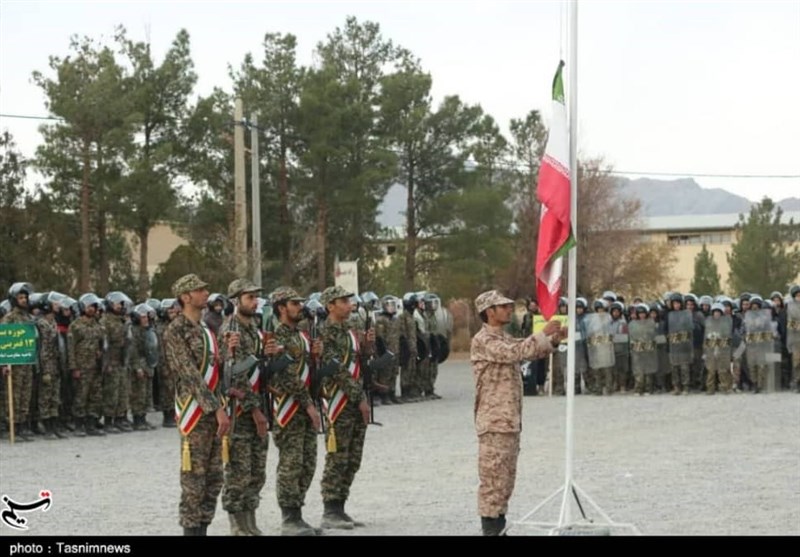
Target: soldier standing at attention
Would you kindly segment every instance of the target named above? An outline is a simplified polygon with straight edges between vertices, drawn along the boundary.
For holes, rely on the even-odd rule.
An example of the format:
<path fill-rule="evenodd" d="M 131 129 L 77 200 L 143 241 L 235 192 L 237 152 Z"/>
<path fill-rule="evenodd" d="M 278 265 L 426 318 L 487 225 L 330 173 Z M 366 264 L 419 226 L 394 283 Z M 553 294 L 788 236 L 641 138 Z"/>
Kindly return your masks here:
<path fill-rule="evenodd" d="M 326 459 L 321 483 L 324 511 L 321 524 L 322 528 L 351 529 L 358 524 L 345 512 L 344 507 L 350 492 L 350 488 L 361 463 L 364 442 L 370 415 L 370 409 L 362 384 L 361 367 L 367 363 L 362 360 L 365 351 L 374 344 L 374 328 L 367 331 L 365 347 L 361 336 L 350 330 L 348 319 L 351 312 L 350 293 L 340 286 L 332 286 L 323 291 L 319 301 L 327 308 L 328 316 L 323 336 L 323 365 L 336 359 L 340 362 L 339 369 L 330 377 L 325 378 L 323 384 L 327 401 L 328 434 Z"/>
<path fill-rule="evenodd" d="M 272 294 L 273 314 L 278 316 L 280 323 L 275 332 L 275 340 L 292 360 L 291 364 L 276 372 L 270 384 L 276 390 L 273 405 L 275 419 L 273 439 L 279 451 L 276 493 L 282 516 L 281 535 L 316 535 L 316 530 L 303 520 L 302 508 L 316 468 L 317 448 L 317 435 L 321 427 L 321 419 L 313 398 L 317 394 L 311 392 L 312 382 L 312 358 L 318 359 L 321 354 L 322 345 L 319 339 L 312 340 L 308 332 L 298 330 L 297 326 L 303 318 L 303 299 L 293 288 L 281 287 Z M 309 323 L 309 332 L 314 328 L 313 315 Z M 314 366 L 315 373 L 319 373 L 319 366 Z"/>
<path fill-rule="evenodd" d="M 126 353 L 130 348 L 126 311 L 133 308 L 126 307 L 126 297 L 122 292 L 114 291 L 107 294 L 105 300 L 106 311 L 99 322 L 103 329 L 106 341 L 105 346 L 106 353 L 103 360 L 103 397 L 104 431 L 113 434 L 132 431 L 132 427 L 126 418 L 130 402 L 131 377 L 125 361 Z"/>
<path fill-rule="evenodd" d="M 100 299 L 93 293 L 86 293 L 78 300 L 78 310 L 80 317 L 71 323 L 68 330 L 67 346 L 68 350 L 68 366 L 71 371 L 74 395 L 73 413 L 76 423 L 76 436 L 94 436 L 105 435 L 98 421 L 102 408 L 102 372 L 99 368 L 103 353 L 104 332 L 96 317 L 101 303 Z"/>
<path fill-rule="evenodd" d="M 146 421 L 147 403 L 147 382 L 152 371 L 147 361 L 147 350 L 146 346 L 148 329 L 151 325 L 150 320 L 150 305 L 142 303 L 136 306 L 133 310 L 129 327 L 131 337 L 130 342 L 128 362 L 130 367 L 129 372 L 131 385 L 130 392 L 130 406 L 134 421 L 133 426 L 134 431 L 145 431 L 155 428 Z"/>
<path fill-rule="evenodd" d="M 178 427 L 182 437 L 181 494 L 179 507 L 180 523 L 184 530 L 184 535 L 204 536 L 214 516 L 218 497 L 223 483 L 221 439 L 228 431 L 231 422 L 226 414 L 219 389 L 220 375 L 216 337 L 200 319 L 209 295 L 207 285 L 193 273 L 179 278 L 172 286 L 172 292 L 181 305 L 181 314 L 170 323 L 164 335 L 167 364 L 176 384 L 176 413 L 178 417 Z"/>
<path fill-rule="evenodd" d="M 229 402 L 234 405 L 232 409 L 236 414 L 233 430 L 230 435 L 230 459 L 226 466 L 222 496 L 223 509 L 229 513 L 231 536 L 263 535 L 262 531 L 257 527 L 255 513 L 260 501 L 260 493 L 266 481 L 266 464 L 269 442 L 267 420 L 261 401 L 260 367 L 254 366 L 248 371 L 230 379 Z M 221 324 L 221 335 L 226 339 L 229 352 L 227 357 L 238 363 L 250 356 L 263 357 L 265 349 L 257 323 L 254 318 L 258 303 L 258 294 L 262 289 L 247 279 L 236 279 L 228 286 L 228 298 L 234 303 L 235 311 Z"/>
<path fill-rule="evenodd" d="M 28 425 L 28 418 L 32 395 L 33 365 L 14 366 L 13 373 L 10 366 L 3 366 L 3 383 L 5 383 L 7 374 L 12 373 L 12 380 L 13 405 L 15 424 L 15 433 L 21 441 L 34 441 L 33 435 Z M 33 286 L 27 282 L 13 283 L 8 292 L 8 300 L 12 309 L 2 318 L 1 323 L 12 323 L 35 324 L 30 312 L 29 298 L 34 292 Z M 7 393 L 2 393 L 7 397 Z"/>
<path fill-rule="evenodd" d="M 475 423 L 479 445 L 478 467 L 479 477 L 478 505 L 483 534 L 487 536 L 501 535 L 505 528 L 508 503 L 514 488 L 520 441 L 523 388 L 520 367 L 520 361 L 543 358 L 552 352 L 566 333 L 557 321 L 549 321 L 542 332 L 523 339 L 516 339 L 502 329 L 511 321 L 515 303 L 497 291 L 493 290 L 480 294 L 475 301 L 476 308 L 484 325 L 471 341 L 470 355 L 476 387 L 475 408 Z"/>

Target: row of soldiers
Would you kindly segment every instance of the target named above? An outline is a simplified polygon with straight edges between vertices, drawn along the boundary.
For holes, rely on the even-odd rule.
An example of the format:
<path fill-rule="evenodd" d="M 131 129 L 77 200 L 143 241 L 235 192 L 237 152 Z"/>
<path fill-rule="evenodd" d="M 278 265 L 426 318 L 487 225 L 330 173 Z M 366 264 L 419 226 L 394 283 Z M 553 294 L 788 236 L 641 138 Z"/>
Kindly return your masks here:
<path fill-rule="evenodd" d="M 800 391 L 800 285 L 793 285 L 786 296 L 774 292 L 768 301 L 754 293 L 743 293 L 735 300 L 723 295 L 715 297 L 667 292 L 663 299 L 646 304 L 639 298 L 629 307 L 610 290 L 590 305 L 585 298 L 576 298 L 576 372 L 590 394 L 608 394 L 630 390 L 641 395 L 660 391 L 687 395 L 692 390 L 703 390 L 707 394 L 737 392 L 747 386 L 755 393 L 782 388 Z M 565 344 L 553 357 L 553 392 L 563 394 L 567 356 Z M 567 315 L 567 298 L 559 301 L 559 314 Z M 532 321 L 530 314 L 523 322 L 523 330 L 530 330 Z"/>
<path fill-rule="evenodd" d="M 8 393 L 0 393 L 0 421 L 5 422 L 12 414 L 16 438 L 22 441 L 33 441 L 32 433 L 42 433 L 46 439 L 67 438 L 70 431 L 73 436 L 98 436 L 133 431 L 146 431 L 155 428 L 146 419 L 147 412 L 155 405 L 164 411 L 164 427 L 175 427 L 171 381 L 167 376 L 160 339 L 167 324 L 177 313 L 175 299 L 136 304 L 122 292 L 110 292 L 102 299 L 93 293 L 87 293 L 76 299 L 57 292 L 35 292 L 31 283 L 19 282 L 12 285 L 0 310 L 3 323 L 34 324 L 38 340 L 37 360 L 35 364 L 2 368 L 4 376 L 11 374 L 12 408 L 7 408 Z M 0 430 L 4 436 L 10 424 L 1 423 Z M 4 380 L 0 390 L 8 389 L 8 382 Z"/>
<path fill-rule="evenodd" d="M 168 327 L 164 335 L 167 368 L 175 379 L 178 426 L 182 439 L 180 522 L 186 535 L 204 535 L 214 516 L 217 495 L 221 492 L 223 509 L 227 511 L 232 535 L 261 535 L 255 519 L 266 477 L 265 470 L 270 436 L 279 450 L 275 491 L 282 516 L 282 535 L 314 535 L 320 532 L 306 522 L 301 511 L 316 467 L 316 439 L 320 433 L 325 435 L 326 453 L 321 485 L 324 508 L 320 528 L 351 529 L 362 524 L 344 512 L 352 483 L 360 466 L 367 426 L 374 423 L 374 400 L 395 404 L 416 394 L 416 375 L 407 375 L 399 398 L 395 391 L 404 338 L 394 298 L 365 293 L 360 297 L 336 285 L 305 298 L 289 287 L 280 287 L 262 299 L 261 288 L 244 278 L 231 282 L 226 295 L 208 293 L 207 284 L 191 273 L 172 285 L 182 312 Z M 438 309 L 418 305 L 416 295 L 408 297 L 407 312 L 413 323 L 416 310 Z M 417 371 L 424 358 L 415 350 L 403 370 Z M 421 383 L 425 393 L 434 394 L 432 386 Z"/>

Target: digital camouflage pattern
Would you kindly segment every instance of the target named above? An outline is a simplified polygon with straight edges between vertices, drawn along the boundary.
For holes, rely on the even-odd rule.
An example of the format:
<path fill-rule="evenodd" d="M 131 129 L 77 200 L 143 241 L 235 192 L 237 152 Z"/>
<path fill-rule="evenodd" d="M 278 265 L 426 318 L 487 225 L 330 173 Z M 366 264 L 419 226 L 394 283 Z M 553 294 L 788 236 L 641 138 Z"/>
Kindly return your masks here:
<path fill-rule="evenodd" d="M 58 367 L 59 350 L 58 343 L 58 332 L 54 322 L 46 318 L 42 318 L 36 321 L 39 332 L 39 377 L 40 383 L 38 397 L 39 418 L 43 420 L 58 417 L 60 400 L 60 375 Z"/>
<path fill-rule="evenodd" d="M 102 410 L 102 373 L 99 368 L 104 340 L 104 332 L 102 327 L 96 319 L 85 316 L 81 316 L 70 324 L 67 335 L 68 361 L 69 370 L 78 370 L 81 378 L 73 379 L 73 389 L 74 393 L 73 408 L 73 415 L 77 418 L 82 418 L 87 416 L 98 417 Z"/>
<path fill-rule="evenodd" d="M 24 423 L 28 419 L 31 402 L 34 370 L 32 365 L 21 365 L 19 366 L 13 366 L 11 375 L 12 381 L 14 420 L 18 423 Z M 3 317 L 1 323 L 33 323 L 33 319 L 28 312 L 24 311 L 15 306 L 10 312 Z"/>

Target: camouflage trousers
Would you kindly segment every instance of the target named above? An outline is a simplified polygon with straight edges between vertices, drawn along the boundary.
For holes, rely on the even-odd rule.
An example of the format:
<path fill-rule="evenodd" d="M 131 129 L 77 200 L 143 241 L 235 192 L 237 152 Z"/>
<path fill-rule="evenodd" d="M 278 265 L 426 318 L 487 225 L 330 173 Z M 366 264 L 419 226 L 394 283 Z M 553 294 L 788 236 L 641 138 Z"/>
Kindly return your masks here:
<path fill-rule="evenodd" d="M 377 374 L 377 382 L 383 385 L 387 385 L 392 393 L 395 391 L 395 387 L 397 371 L 397 366 L 388 366 L 388 368 L 382 371 Z"/>
<path fill-rule="evenodd" d="M 127 368 L 121 365 L 111 365 L 103 374 L 103 415 L 111 417 L 122 417 L 126 415 L 129 407 L 130 387 L 130 374 Z"/>
<path fill-rule="evenodd" d="M 758 389 L 764 391 L 768 385 L 768 372 L 772 370 L 772 366 L 766 365 L 749 365 L 749 374 L 752 382 Z"/>
<path fill-rule="evenodd" d="M 554 395 L 561 395 L 565 394 L 565 374 L 567 354 L 566 352 L 557 351 L 553 353 L 553 364 L 550 369 L 551 371 L 550 380 L 552 384 L 552 391 Z"/>
<path fill-rule="evenodd" d="M 352 402 L 348 402 L 336 420 L 335 424 L 329 425 L 327 432 L 330 437 L 331 428 L 335 430 L 335 435 L 337 448 L 336 452 L 327 452 L 321 482 L 321 490 L 323 502 L 344 501 L 348 499 L 351 486 L 360 467 L 367 428 L 357 407 Z"/>
<path fill-rule="evenodd" d="M 203 524 L 210 524 L 214 518 L 218 497 L 223 485 L 223 474 L 221 452 L 221 441 L 216 435 L 218 425 L 214 413 L 202 415 L 188 437 L 190 449 L 191 471 L 180 471 L 181 496 L 179 506 L 179 524 L 185 528 L 196 528 Z"/>
<path fill-rule="evenodd" d="M 53 369 L 42 373 L 39 377 L 39 387 L 37 404 L 38 406 L 39 419 L 43 420 L 58 417 L 59 412 L 60 392 L 61 387 L 60 382 L 60 376 L 57 369 Z"/>
<path fill-rule="evenodd" d="M 433 393 L 435 392 L 435 387 L 436 381 L 438 377 L 438 362 L 431 360 L 429 366 L 430 364 L 429 379 L 429 390 L 426 390 L 426 392 Z"/>
<path fill-rule="evenodd" d="M 22 366 L 11 366 L 11 385 L 13 401 L 13 419 L 15 423 L 19 423 L 26 422 L 29 418 L 33 388 L 33 367 L 29 365 Z M 3 407 L 5 411 L 3 417 L 4 421 L 8 421 L 8 409 L 7 400 L 8 394 L 6 390 L 4 393 Z M 8 378 L 2 378 L 5 388 L 8 389 Z"/>
<path fill-rule="evenodd" d="M 95 368 L 88 369 L 80 369 L 80 379 L 73 378 L 74 393 L 73 408 L 73 416 L 77 418 L 83 418 L 88 416 L 95 417 L 101 416 L 103 397 L 103 374 Z"/>
<path fill-rule="evenodd" d="M 412 354 L 405 366 L 401 367 L 400 375 L 401 389 L 402 396 L 412 396 L 416 394 L 417 388 L 417 363 L 414 356 Z"/>
<path fill-rule="evenodd" d="M 721 392 L 730 392 L 732 387 L 733 381 L 730 365 L 730 360 L 727 355 L 723 357 L 707 354 L 705 361 L 705 366 L 707 373 L 705 383 L 707 393 L 714 393 L 716 389 L 717 381 L 719 382 L 719 388 Z"/>
<path fill-rule="evenodd" d="M 303 506 L 306 494 L 311 484 L 316 469 L 317 451 L 317 432 L 314 428 L 310 419 L 304 409 L 300 408 L 294 416 L 284 428 L 276 424 L 272 432 L 273 440 L 279 451 L 276 487 L 278 505 L 283 508 L 299 508 Z"/>
<path fill-rule="evenodd" d="M 73 414 L 73 403 L 75 395 L 75 386 L 69 370 L 63 369 L 65 370 L 61 370 L 61 379 L 60 383 L 61 389 L 61 401 L 60 414 L 62 419 L 72 418 Z"/>
<path fill-rule="evenodd" d="M 165 364 L 160 364 L 157 369 L 159 380 L 159 390 L 160 406 L 163 412 L 172 409 L 174 404 L 175 390 L 175 384 Z"/>
<path fill-rule="evenodd" d="M 265 486 L 267 454 L 269 443 L 269 434 L 262 439 L 258 436 L 256 426 L 250 413 L 243 412 L 236 417 L 235 430 L 230 439 L 229 453 L 230 459 L 224 470 L 224 483 L 222 493 L 222 503 L 223 509 L 230 513 L 255 510 L 259 507 L 261 489 Z"/>
<path fill-rule="evenodd" d="M 478 464 L 479 479 L 478 498 L 478 509 L 480 517 L 489 517 L 494 518 L 507 513 L 509 501 L 513 492 L 515 484 L 518 457 L 520 449 L 520 432 L 504 433 L 488 432 L 478 436 L 479 447 Z"/>
<path fill-rule="evenodd" d="M 417 363 L 417 381 L 416 386 L 419 391 L 426 394 L 430 392 L 431 384 L 431 377 L 430 375 L 431 371 L 430 360 L 427 358 Z"/>
<path fill-rule="evenodd" d="M 614 384 L 620 391 L 624 391 L 628 388 L 628 384 L 630 376 L 629 355 L 627 352 L 615 353 L 615 362 L 613 370 L 614 376 Z"/>
<path fill-rule="evenodd" d="M 655 373 L 650 373 L 646 374 L 642 372 L 634 373 L 634 391 L 638 394 L 653 393 L 655 388 Z"/>
<path fill-rule="evenodd" d="M 690 375 L 690 363 L 685 364 L 671 365 L 671 374 L 673 390 L 674 391 L 682 389 L 687 390 L 689 389 Z"/>
<path fill-rule="evenodd" d="M 604 393 L 604 391 L 609 394 L 613 392 L 614 378 L 614 367 L 608 367 L 606 368 L 594 369 L 590 368 L 589 375 L 591 385 L 590 389 L 590 393 L 599 395 Z"/>
<path fill-rule="evenodd" d="M 130 409 L 133 416 L 138 416 L 145 415 L 148 409 L 147 402 L 147 384 L 152 382 L 151 377 L 145 372 L 142 378 L 135 370 L 130 377 Z M 125 412 L 114 416 L 124 416 Z"/>

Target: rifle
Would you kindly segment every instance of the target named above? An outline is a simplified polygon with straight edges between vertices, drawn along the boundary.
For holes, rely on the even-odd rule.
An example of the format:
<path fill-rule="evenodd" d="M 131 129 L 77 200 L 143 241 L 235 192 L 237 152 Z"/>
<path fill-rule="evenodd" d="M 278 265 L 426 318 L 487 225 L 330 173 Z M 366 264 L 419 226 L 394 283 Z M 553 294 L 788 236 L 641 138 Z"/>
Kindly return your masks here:
<path fill-rule="evenodd" d="M 370 419 L 368 425 L 373 425 L 382 426 L 382 423 L 376 422 L 374 419 L 373 373 L 372 366 L 373 358 L 371 355 L 364 368 L 364 387 L 366 396 L 367 396 L 370 408 Z M 365 345 L 366 343 L 366 334 L 371 329 L 372 312 L 367 310 L 365 321 Z M 374 350 L 370 350 L 371 354 Z"/>
<path fill-rule="evenodd" d="M 235 348 L 233 349 L 228 349 L 224 363 L 222 381 L 223 391 L 228 398 L 228 403 L 226 408 L 230 421 L 230 428 L 228 433 L 223 438 L 222 443 L 223 463 L 229 462 L 229 439 L 235 430 L 236 414 L 236 399 L 228 395 L 230 389 L 234 383 L 234 374 Z M 239 334 L 239 326 L 236 317 L 236 311 L 231 317 L 229 332 Z"/>
<path fill-rule="evenodd" d="M 320 429 L 319 434 L 325 435 L 326 431 L 325 422 L 325 414 L 320 395 L 322 377 L 320 375 L 318 368 L 318 358 L 311 353 L 309 363 L 309 372 L 311 377 L 310 390 L 310 394 L 320 416 Z M 310 321 L 310 325 L 309 335 L 313 351 L 313 344 L 318 337 L 318 315 L 316 311 L 312 311 L 305 306 L 306 316 Z"/>

